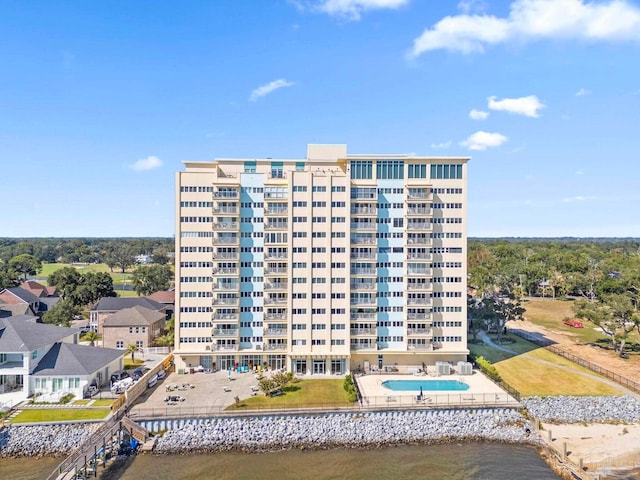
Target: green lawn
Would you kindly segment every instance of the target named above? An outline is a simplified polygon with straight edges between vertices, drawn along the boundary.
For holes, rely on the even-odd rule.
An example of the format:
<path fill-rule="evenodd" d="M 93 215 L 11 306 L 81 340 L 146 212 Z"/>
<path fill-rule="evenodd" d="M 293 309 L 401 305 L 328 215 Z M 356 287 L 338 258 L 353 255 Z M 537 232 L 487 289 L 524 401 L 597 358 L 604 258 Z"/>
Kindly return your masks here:
<path fill-rule="evenodd" d="M 515 336 L 510 336 L 517 341 L 512 344 L 505 344 L 504 347 L 526 355 L 513 355 L 485 345 L 468 345 L 474 355 L 481 355 L 491 362 L 505 381 L 524 396 L 545 395 L 621 395 L 623 392 L 595 379 L 583 376 L 574 371 L 593 374 L 587 369 L 579 366 L 545 349 L 525 340 Z M 553 365 L 538 362 L 534 359 L 545 360 Z M 570 367 L 574 372 L 567 371 L 559 367 Z"/>
<path fill-rule="evenodd" d="M 144 364 L 144 360 L 136 358 L 133 362 L 130 357 L 131 356 L 126 356 L 128 357 L 124 359 L 124 364 L 123 368 L 126 370 L 133 369 Z"/>
<path fill-rule="evenodd" d="M 76 421 L 104 419 L 110 413 L 110 409 L 99 409 L 59 408 L 48 408 L 44 409 L 27 409 L 23 410 L 15 417 L 11 421 L 11 423 L 27 423 L 53 421 Z"/>
<path fill-rule="evenodd" d="M 343 387 L 344 379 L 310 379 L 300 381 L 289 385 L 283 389 L 284 394 L 276 397 L 268 397 L 261 393 L 256 396 L 242 400 L 239 407 L 233 405 L 227 408 L 227 410 L 242 409 L 269 409 L 292 408 L 333 407 L 348 406 L 353 404 L 348 401 L 347 394 Z"/>
<path fill-rule="evenodd" d="M 84 399 L 80 400 L 77 400 L 71 403 L 74 405 L 86 405 L 91 401 L 88 399 Z"/>
<path fill-rule="evenodd" d="M 42 270 L 35 276 L 46 278 L 54 272 L 65 267 L 71 267 L 76 268 L 80 273 L 93 272 L 105 272 L 110 274 L 113 280 L 114 289 L 119 296 L 124 297 L 138 296 L 135 291 L 125 290 L 119 289 L 124 285 L 131 285 L 132 274 L 128 272 L 123 273 L 117 268 L 112 272 L 107 265 L 103 263 L 99 264 L 86 264 L 88 265 L 61 263 L 42 263 Z M 41 281 L 41 283 L 46 284 L 46 279 L 45 281 Z"/>
<path fill-rule="evenodd" d="M 113 404 L 113 399 L 97 399 L 93 402 L 92 406 L 97 407 L 109 407 Z"/>

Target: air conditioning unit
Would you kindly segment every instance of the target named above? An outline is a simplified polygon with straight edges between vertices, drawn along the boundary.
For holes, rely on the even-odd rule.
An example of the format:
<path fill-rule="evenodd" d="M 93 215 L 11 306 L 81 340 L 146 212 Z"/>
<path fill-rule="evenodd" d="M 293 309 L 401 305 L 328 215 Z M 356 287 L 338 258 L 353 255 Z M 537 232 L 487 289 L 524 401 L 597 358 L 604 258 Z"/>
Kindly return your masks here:
<path fill-rule="evenodd" d="M 206 347 L 205 345 L 205 350 L 207 351 L 211 351 L 211 346 L 207 345 Z"/>

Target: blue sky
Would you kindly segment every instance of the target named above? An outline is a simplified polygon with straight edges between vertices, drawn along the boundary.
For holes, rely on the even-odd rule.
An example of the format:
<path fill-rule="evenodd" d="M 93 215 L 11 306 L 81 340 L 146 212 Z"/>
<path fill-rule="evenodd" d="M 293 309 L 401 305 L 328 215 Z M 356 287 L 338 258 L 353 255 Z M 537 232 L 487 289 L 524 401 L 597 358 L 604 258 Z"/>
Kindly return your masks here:
<path fill-rule="evenodd" d="M 262 157 L 303 158 L 307 143 L 346 143 L 350 153 L 413 153 L 421 155 L 470 155 L 468 186 L 468 235 L 473 236 L 640 236 L 638 150 L 640 127 L 640 1 L 524 0 L 502 1 L 350 0 L 286 0 L 182 2 L 154 1 L 55 2 L 0 1 L 0 200 L 4 209 L 0 237 L 87 236 L 173 236 L 175 173 L 185 160 L 210 160 L 216 157 Z"/>

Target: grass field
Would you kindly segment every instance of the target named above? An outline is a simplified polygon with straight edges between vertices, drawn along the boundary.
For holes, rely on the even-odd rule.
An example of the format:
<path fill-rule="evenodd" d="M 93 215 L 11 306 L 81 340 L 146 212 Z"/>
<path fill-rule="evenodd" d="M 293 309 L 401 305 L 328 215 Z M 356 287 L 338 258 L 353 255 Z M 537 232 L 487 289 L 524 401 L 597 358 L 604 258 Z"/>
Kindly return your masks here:
<path fill-rule="evenodd" d="M 470 350 L 476 355 L 481 355 L 493 364 L 502 378 L 524 396 L 541 395 L 619 395 L 624 393 L 598 380 L 581 375 L 575 372 L 594 374 L 588 370 L 573 363 L 545 349 L 513 335 L 512 338 L 517 342 L 503 346 L 522 354 L 515 355 L 484 345 L 469 345 Z M 536 359 L 552 363 L 550 364 L 536 361 Z M 564 367 L 573 370 L 568 372 Z"/>
<path fill-rule="evenodd" d="M 110 407 L 112 404 L 114 400 L 112 399 L 97 399 L 93 402 L 92 406 L 97 407 Z"/>
<path fill-rule="evenodd" d="M 594 329 L 594 326 L 583 320 L 584 328 L 576 328 L 563 324 L 564 318 L 576 319 L 573 312 L 573 301 L 559 300 L 548 300 L 534 299 L 522 303 L 526 310 L 525 317 L 533 323 L 542 327 L 569 334 L 574 336 L 584 343 L 592 343 L 606 338 L 602 333 Z M 512 325 L 517 326 L 517 322 Z"/>
<path fill-rule="evenodd" d="M 348 406 L 353 405 L 348 400 L 346 392 L 343 387 L 344 379 L 324 379 L 316 380 L 303 380 L 289 385 L 283 389 L 285 394 L 271 398 L 261 394 L 241 401 L 239 406 L 233 405 L 227 408 L 227 410 L 246 409 L 260 409 L 301 408 L 327 406 Z"/>
<path fill-rule="evenodd" d="M 47 408 L 45 409 L 27 409 L 23 410 L 15 417 L 11 421 L 11 423 L 29 423 L 51 421 L 72 421 L 95 420 L 104 419 L 110 413 L 110 409 L 101 409 L 59 408 Z"/>
<path fill-rule="evenodd" d="M 105 272 L 110 274 L 113 280 L 114 289 L 119 296 L 126 297 L 138 296 L 136 292 L 132 290 L 125 290 L 121 287 L 132 284 L 131 278 L 132 274 L 129 272 L 122 273 L 116 268 L 112 273 L 106 264 L 79 264 L 57 263 L 43 263 L 41 271 L 35 276 L 38 278 L 47 278 L 56 271 L 65 267 L 72 267 L 82 273 L 90 272 L 103 273 Z M 40 283 L 47 284 L 46 280 L 40 280 Z"/>

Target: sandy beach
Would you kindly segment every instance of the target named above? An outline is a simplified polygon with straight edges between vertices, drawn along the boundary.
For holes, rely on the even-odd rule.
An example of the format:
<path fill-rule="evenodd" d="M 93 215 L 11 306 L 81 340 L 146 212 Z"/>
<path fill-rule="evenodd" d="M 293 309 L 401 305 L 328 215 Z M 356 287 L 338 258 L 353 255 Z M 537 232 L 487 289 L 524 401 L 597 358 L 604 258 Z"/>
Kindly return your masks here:
<path fill-rule="evenodd" d="M 621 424 L 593 424 L 589 425 L 577 424 L 552 424 L 542 423 L 543 429 L 540 433 L 546 440 L 548 431 L 552 432 L 552 443 L 555 448 L 562 453 L 564 441 L 567 445 L 568 457 L 576 464 L 583 458 L 583 465 L 592 471 L 607 466 L 632 468 L 636 466 L 640 467 L 640 424 L 627 425 Z"/>

